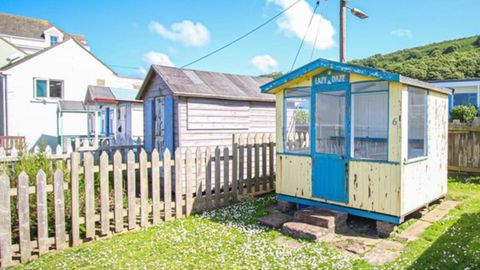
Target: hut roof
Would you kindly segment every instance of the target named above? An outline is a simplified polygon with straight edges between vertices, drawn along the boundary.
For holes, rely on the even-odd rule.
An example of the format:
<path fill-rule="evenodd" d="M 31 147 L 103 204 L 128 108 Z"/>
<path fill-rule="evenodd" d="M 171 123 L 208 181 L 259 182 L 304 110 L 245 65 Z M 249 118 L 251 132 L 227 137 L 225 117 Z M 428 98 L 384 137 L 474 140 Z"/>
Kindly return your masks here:
<path fill-rule="evenodd" d="M 156 65 L 153 64 L 141 88 L 137 98 L 142 98 L 146 87 L 153 74 L 159 75 L 175 96 L 184 96 L 236 100 L 241 100 L 262 101 L 275 102 L 274 97 L 266 94 L 260 93 L 260 86 L 270 81 L 270 78 L 254 76 L 248 76 L 187 69 Z"/>
<path fill-rule="evenodd" d="M 133 89 L 117 88 L 102 86 L 98 86 L 90 85 L 87 90 L 87 94 L 85 99 L 87 103 L 93 101 L 110 103 L 125 102 L 133 102 L 140 103 L 143 101 L 135 99 L 139 90 Z"/>

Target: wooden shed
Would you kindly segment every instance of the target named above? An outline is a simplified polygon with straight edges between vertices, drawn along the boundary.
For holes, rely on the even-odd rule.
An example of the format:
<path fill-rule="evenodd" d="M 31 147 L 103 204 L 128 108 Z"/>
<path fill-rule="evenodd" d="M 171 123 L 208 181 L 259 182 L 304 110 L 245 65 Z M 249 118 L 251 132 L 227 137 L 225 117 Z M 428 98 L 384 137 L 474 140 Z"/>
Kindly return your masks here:
<path fill-rule="evenodd" d="M 437 87 L 431 84 L 396 74 L 322 59 L 318 59 L 261 87 L 261 93 L 275 94 L 277 122 L 276 135 L 277 144 L 276 179 L 278 198 L 285 201 L 343 211 L 355 215 L 395 224 L 403 222 L 405 216 L 446 195 L 447 191 L 448 109 L 449 90 Z"/>
<path fill-rule="evenodd" d="M 162 151 L 167 148 L 172 152 L 177 147 L 199 147 L 232 146 L 232 134 L 251 133 L 275 133 L 275 98 L 271 95 L 259 93 L 258 88 L 272 79 L 267 78 L 202 71 L 155 65 L 152 65 L 145 79 L 137 98 L 144 100 L 144 135 L 145 147 L 147 151 L 157 148 Z"/>

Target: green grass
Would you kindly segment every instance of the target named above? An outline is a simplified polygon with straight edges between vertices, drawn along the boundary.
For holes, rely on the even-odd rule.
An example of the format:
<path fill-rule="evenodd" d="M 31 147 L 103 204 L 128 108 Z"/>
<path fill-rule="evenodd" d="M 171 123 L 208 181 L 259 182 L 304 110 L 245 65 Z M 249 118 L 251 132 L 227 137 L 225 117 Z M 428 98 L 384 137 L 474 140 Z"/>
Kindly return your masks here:
<path fill-rule="evenodd" d="M 372 267 L 360 259 L 345 255 L 327 244 L 304 241 L 300 241 L 301 247 L 295 250 L 278 246 L 274 241 L 281 233 L 254 224 L 257 217 L 267 214 L 265 209 L 275 201 L 272 195 L 212 211 L 208 211 L 185 219 L 164 223 L 158 226 L 118 235 L 111 238 L 89 243 L 76 248 L 71 248 L 64 251 L 45 255 L 34 261 L 18 268 L 37 269 L 77 268 L 92 269 L 102 268 L 111 269 L 225 269 L 310 269 L 314 268 L 333 269 L 368 269 Z M 405 268 L 416 269 L 480 269 L 480 185 L 476 179 L 466 183 L 454 178 L 449 185 L 449 198 L 460 201 L 460 205 L 449 213 L 447 217 L 428 228 L 420 240 L 408 244 L 404 254 L 394 262 L 378 268 L 395 269 Z"/>

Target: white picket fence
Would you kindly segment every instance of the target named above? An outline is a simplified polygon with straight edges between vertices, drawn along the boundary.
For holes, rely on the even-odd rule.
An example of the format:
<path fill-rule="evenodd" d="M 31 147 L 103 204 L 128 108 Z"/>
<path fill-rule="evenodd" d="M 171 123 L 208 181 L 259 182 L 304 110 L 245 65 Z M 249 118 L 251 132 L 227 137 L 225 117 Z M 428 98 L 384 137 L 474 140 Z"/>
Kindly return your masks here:
<path fill-rule="evenodd" d="M 136 154 L 130 149 L 125 159 L 119 150 L 115 152 L 112 160 L 105 151 L 97 158 L 91 152 L 64 154 L 68 155 L 66 171 L 58 169 L 49 172 L 39 171 L 32 180 L 24 171 L 17 177 L 9 177 L 4 171 L 0 176 L 0 252 L 1 266 L 5 267 L 16 263 L 16 257 L 21 262 L 26 262 L 51 250 L 60 250 L 70 246 L 77 246 L 87 241 L 137 228 L 150 226 L 162 222 L 187 216 L 193 212 L 226 205 L 250 196 L 263 194 L 274 190 L 274 180 L 275 144 L 271 135 L 254 136 L 249 140 L 244 137 L 235 136 L 231 147 L 219 148 L 176 149 L 173 159 L 168 149 L 161 155 L 155 150 L 149 154 L 142 149 Z M 49 220 L 49 213 L 55 217 Z"/>

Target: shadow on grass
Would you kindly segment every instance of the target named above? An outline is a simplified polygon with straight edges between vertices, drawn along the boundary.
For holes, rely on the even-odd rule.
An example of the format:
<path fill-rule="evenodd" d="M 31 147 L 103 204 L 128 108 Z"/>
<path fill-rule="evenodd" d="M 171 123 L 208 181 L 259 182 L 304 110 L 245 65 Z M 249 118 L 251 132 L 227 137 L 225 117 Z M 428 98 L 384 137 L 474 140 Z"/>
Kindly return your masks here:
<path fill-rule="evenodd" d="M 457 221 L 427 248 L 413 264 L 408 269 L 480 269 L 480 211 L 475 213 L 467 213 L 462 215 L 458 221 Z M 428 241 L 431 236 L 427 234 L 424 238 Z"/>

